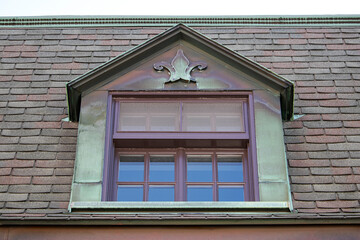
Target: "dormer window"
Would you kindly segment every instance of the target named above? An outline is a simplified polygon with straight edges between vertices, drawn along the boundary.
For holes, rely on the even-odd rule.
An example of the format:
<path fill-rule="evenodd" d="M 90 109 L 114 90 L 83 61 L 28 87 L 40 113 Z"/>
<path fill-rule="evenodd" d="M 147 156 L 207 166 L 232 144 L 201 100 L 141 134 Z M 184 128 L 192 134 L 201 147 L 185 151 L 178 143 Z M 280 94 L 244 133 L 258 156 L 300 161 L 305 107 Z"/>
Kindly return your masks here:
<path fill-rule="evenodd" d="M 185 26 L 180 24 L 143 44 L 73 80 L 67 85 L 70 121 L 79 121 L 78 143 L 70 207 L 71 212 L 86 209 L 96 210 L 107 208 L 122 211 L 146 211 L 163 209 L 176 212 L 198 210 L 234 211 L 275 209 L 289 211 L 291 204 L 283 135 L 282 120 L 291 120 L 293 113 L 293 84 L 249 59 L 239 55 Z"/>

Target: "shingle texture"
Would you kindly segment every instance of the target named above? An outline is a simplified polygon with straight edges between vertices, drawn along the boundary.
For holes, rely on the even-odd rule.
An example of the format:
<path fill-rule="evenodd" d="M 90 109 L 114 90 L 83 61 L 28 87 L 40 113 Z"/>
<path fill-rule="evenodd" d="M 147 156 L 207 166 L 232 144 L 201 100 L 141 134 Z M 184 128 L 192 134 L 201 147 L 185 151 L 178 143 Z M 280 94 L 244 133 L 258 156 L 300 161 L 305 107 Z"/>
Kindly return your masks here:
<path fill-rule="evenodd" d="M 69 201 L 75 155 L 77 135 L 77 123 L 62 121 L 67 115 L 65 84 L 78 76 L 145 41 L 166 29 L 166 27 L 117 27 L 87 28 L 73 27 L 75 28 L 0 29 L 0 214 L 2 218 L 41 217 L 62 217 L 67 214 L 67 206 Z M 360 211 L 359 201 L 360 195 L 360 111 L 359 103 L 360 93 L 360 28 L 356 27 L 209 27 L 194 28 L 212 39 L 295 82 L 295 114 L 305 115 L 297 120 L 283 123 L 289 170 L 295 217 L 308 216 L 340 216 L 349 215 L 356 216 Z"/>

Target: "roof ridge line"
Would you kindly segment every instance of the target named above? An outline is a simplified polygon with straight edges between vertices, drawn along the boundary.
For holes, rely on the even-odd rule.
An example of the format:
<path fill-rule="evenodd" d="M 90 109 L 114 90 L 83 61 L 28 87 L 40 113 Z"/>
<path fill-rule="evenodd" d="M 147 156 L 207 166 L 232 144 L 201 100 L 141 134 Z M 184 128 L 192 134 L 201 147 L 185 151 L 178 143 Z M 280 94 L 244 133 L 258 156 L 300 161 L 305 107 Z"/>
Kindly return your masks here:
<path fill-rule="evenodd" d="M 159 26 L 169 26 L 181 23 L 187 24 L 193 26 L 200 26 L 213 25 L 215 26 L 248 25 L 262 26 L 277 25 L 285 26 L 283 25 L 296 26 L 307 25 L 311 26 L 322 25 L 360 25 L 360 15 L 318 15 L 290 16 L 286 15 L 282 16 L 271 15 L 269 16 L 30 16 L 0 17 L 0 27 L 52 27 L 101 26 Z"/>

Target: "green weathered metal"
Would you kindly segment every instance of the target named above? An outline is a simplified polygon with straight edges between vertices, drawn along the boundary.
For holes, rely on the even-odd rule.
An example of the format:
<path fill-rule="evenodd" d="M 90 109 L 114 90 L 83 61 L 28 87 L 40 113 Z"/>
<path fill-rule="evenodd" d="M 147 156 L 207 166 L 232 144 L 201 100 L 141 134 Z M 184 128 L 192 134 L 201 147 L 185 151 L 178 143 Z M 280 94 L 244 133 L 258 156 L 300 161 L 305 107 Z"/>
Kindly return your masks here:
<path fill-rule="evenodd" d="M 239 211 L 243 214 L 246 210 L 250 212 L 259 212 L 263 213 L 268 211 L 275 212 L 285 212 L 289 213 L 289 202 L 261 202 L 72 202 L 70 207 L 72 211 L 80 211 L 85 209 L 85 211 L 94 211 L 98 210 L 102 211 L 106 210 L 127 212 L 128 211 L 143 212 L 147 213 L 164 211 L 169 210 L 172 212 L 181 211 L 181 212 L 188 211 L 204 211 L 210 215 L 209 211 L 218 213 L 224 210 L 228 215 L 231 211 L 235 212 Z"/>
<path fill-rule="evenodd" d="M 164 68 L 168 70 L 170 74 L 170 77 L 167 83 L 179 81 L 192 82 L 196 82 L 194 78 L 191 75 L 192 70 L 196 68 L 200 69 L 198 70 L 203 70 L 207 68 L 207 64 L 203 62 L 199 62 L 191 63 L 191 65 L 189 61 L 186 57 L 183 52 L 183 50 L 179 49 L 176 55 L 173 59 L 171 63 L 163 62 L 161 62 L 154 64 L 154 69 L 158 71 L 162 71 Z"/>
<path fill-rule="evenodd" d="M 26 17 L 22 16 L 6 17 L 0 17 L 0 27 L 76 27 L 99 26 L 170 26 L 181 23 L 193 26 L 246 26 L 250 25 L 263 26 L 275 25 L 282 26 L 301 26 L 305 25 L 309 26 L 340 25 L 360 25 L 360 15 L 323 15 L 281 16 L 275 15 L 271 16 L 261 15 L 259 16 L 174 16 L 40 16 Z"/>
<path fill-rule="evenodd" d="M 181 40 L 188 42 L 210 54 L 222 60 L 235 68 L 247 73 L 270 87 L 278 90 L 281 93 L 283 117 L 284 120 L 290 120 L 293 115 L 293 100 L 294 84 L 290 81 L 280 76 L 257 63 L 229 49 L 188 27 L 182 24 L 179 24 L 160 34 L 140 45 L 86 73 L 79 77 L 71 81 L 67 85 L 69 111 L 69 117 L 71 121 L 78 121 L 80 109 L 81 97 L 83 93 L 106 81 L 110 77 L 121 72 L 125 73 L 130 67 L 151 55 L 163 49 L 168 46 Z"/>

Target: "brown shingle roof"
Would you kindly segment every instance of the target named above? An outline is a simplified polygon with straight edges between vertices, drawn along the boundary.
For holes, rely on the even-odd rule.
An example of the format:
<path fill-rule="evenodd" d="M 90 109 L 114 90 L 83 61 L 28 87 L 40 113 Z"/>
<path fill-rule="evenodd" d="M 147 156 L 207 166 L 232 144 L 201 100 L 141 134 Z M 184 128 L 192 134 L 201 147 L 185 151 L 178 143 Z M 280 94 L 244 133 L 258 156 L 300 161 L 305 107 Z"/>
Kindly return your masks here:
<path fill-rule="evenodd" d="M 55 219 L 86 219 L 89 215 L 72 215 L 67 213 L 67 205 L 69 200 L 76 146 L 77 124 L 61 120 L 67 117 L 67 106 L 65 96 L 65 84 L 97 66 L 143 42 L 166 29 L 166 27 L 75 27 L 71 28 L 0 28 L 0 160 L 0 218 L 5 219 Z M 334 26 L 318 27 L 215 27 L 208 26 L 194 28 L 198 31 L 231 49 L 261 64 L 284 77 L 294 81 L 296 85 L 295 114 L 305 114 L 301 119 L 284 123 L 284 131 L 293 201 L 295 212 L 282 218 L 315 218 L 319 216 L 336 218 L 351 217 L 359 217 L 360 161 L 360 110 L 359 106 L 360 86 L 360 30 L 359 26 L 347 27 Z M 132 216 L 113 215 L 109 216 L 94 215 L 94 219 L 124 219 Z M 249 218 L 249 216 L 237 217 L 228 215 L 222 217 L 233 218 Z M 259 215 L 258 218 L 272 218 L 273 215 Z"/>

